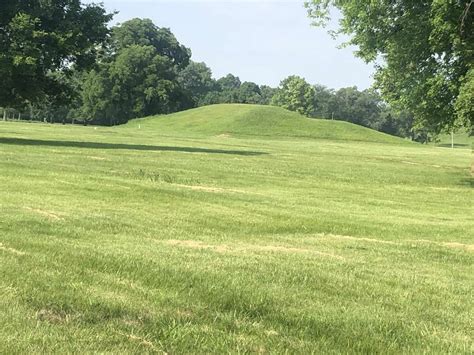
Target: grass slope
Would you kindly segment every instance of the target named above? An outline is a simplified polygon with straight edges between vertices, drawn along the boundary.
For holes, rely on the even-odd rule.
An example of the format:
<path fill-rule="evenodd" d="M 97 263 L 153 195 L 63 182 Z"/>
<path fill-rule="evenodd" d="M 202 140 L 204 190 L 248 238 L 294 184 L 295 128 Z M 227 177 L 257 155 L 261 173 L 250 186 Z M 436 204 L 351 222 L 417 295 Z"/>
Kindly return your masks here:
<path fill-rule="evenodd" d="M 474 140 L 473 136 L 469 136 L 468 132 L 464 129 L 461 129 L 455 132 L 452 141 L 451 134 L 442 134 L 438 137 L 436 142 L 434 144 L 439 147 L 451 148 L 453 142 L 454 148 L 468 149 L 472 149 Z"/>
<path fill-rule="evenodd" d="M 346 122 L 317 119 L 310 119 L 279 107 L 241 104 L 222 104 L 202 107 L 169 115 L 153 117 L 129 122 L 130 126 L 135 127 L 139 124 L 148 129 L 153 129 L 164 134 L 169 133 L 174 135 L 181 133 L 188 135 L 228 135 L 248 137 L 252 136 L 265 137 L 305 138 L 364 141 L 394 143 L 401 144 L 404 140 L 363 127 Z"/>
<path fill-rule="evenodd" d="M 366 131 L 338 122 L 300 121 L 315 128 L 307 139 L 279 124 L 270 130 L 280 134 L 259 137 L 245 124 L 238 124 L 237 114 L 232 106 L 228 115 L 210 117 L 206 128 L 190 125 L 189 113 L 200 120 L 204 111 L 197 111 L 139 121 L 120 128 L 103 128 L 0 122 L 0 353 L 136 352 L 197 353 L 259 352 L 264 353 L 472 353 L 473 239 L 471 157 L 469 150 L 405 144 L 389 144 L 361 141 Z M 242 107 L 244 117 L 258 119 L 255 107 Z M 225 110 L 223 106 L 202 110 Z M 341 139 L 359 136 L 359 141 Z"/>

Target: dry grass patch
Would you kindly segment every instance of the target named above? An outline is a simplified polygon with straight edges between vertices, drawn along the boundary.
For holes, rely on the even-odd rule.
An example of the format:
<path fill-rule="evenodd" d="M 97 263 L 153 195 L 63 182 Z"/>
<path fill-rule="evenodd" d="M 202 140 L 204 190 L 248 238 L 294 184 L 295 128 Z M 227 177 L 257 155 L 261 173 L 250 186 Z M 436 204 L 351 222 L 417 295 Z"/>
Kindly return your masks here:
<path fill-rule="evenodd" d="M 446 247 L 450 248 L 461 249 L 471 252 L 473 252 L 474 250 L 474 244 L 466 244 L 455 242 L 439 242 L 422 239 L 418 239 L 414 240 L 410 240 L 410 242 L 425 243 L 440 246 Z"/>
<path fill-rule="evenodd" d="M 201 191 L 213 193 L 231 193 L 250 194 L 259 194 L 243 190 L 231 189 L 227 189 L 216 187 L 197 185 L 176 184 L 172 184 L 178 187 L 185 188 L 198 191 Z"/>
<path fill-rule="evenodd" d="M 155 352 L 159 352 L 165 354 L 167 353 L 165 352 L 164 352 L 155 347 L 155 345 L 150 341 L 142 337 L 137 336 L 133 334 L 126 334 L 119 332 L 115 332 L 118 334 L 125 337 L 134 342 L 137 342 L 142 345 L 146 347 Z"/>
<path fill-rule="evenodd" d="M 0 243 L 0 250 L 11 253 L 17 255 L 22 256 L 27 254 L 28 253 L 9 247 L 6 246 L 2 243 Z"/>
<path fill-rule="evenodd" d="M 36 319 L 39 321 L 46 322 L 54 324 L 65 324 L 69 323 L 73 320 L 79 316 L 75 315 L 72 315 L 65 312 L 52 309 L 40 309 L 36 314 Z"/>
<path fill-rule="evenodd" d="M 439 243 L 441 244 L 448 247 L 454 248 L 458 248 L 466 250 L 472 252 L 474 252 L 474 244 L 465 244 L 454 242 L 442 242 L 444 243 Z"/>
<path fill-rule="evenodd" d="M 55 212 L 38 209 L 37 208 L 25 207 L 26 210 L 30 211 L 47 218 L 50 220 L 54 221 L 58 221 L 63 220 L 63 217 L 62 217 L 58 214 Z"/>
<path fill-rule="evenodd" d="M 222 244 L 216 245 L 208 244 L 195 240 L 167 240 L 165 243 L 172 246 L 176 246 L 194 249 L 200 249 L 211 250 L 220 253 L 243 253 L 262 252 L 279 253 L 300 254 L 315 255 L 328 257 L 342 260 L 346 259 L 339 255 L 319 251 L 305 248 L 300 248 L 277 245 L 267 245 L 245 244 L 240 243 L 233 245 Z"/>
<path fill-rule="evenodd" d="M 337 239 L 341 239 L 353 241 L 357 241 L 373 243 L 377 243 L 395 245 L 400 245 L 400 243 L 389 241 L 371 238 L 361 237 L 355 237 L 342 235 L 330 234 L 323 234 L 318 237 L 321 237 L 335 240 Z"/>
<path fill-rule="evenodd" d="M 103 157 L 95 156 L 87 156 L 88 159 L 102 161 L 107 161 L 108 159 Z"/>

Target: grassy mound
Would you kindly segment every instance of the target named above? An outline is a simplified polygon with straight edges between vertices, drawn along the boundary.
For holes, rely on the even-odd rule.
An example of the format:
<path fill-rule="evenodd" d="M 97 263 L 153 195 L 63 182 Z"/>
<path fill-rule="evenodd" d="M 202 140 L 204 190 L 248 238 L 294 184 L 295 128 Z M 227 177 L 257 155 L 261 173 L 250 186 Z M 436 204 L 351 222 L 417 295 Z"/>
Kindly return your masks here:
<path fill-rule="evenodd" d="M 57 353 L 148 353 L 193 354 L 254 353 L 335 354 L 344 353 L 473 354 L 472 317 L 474 230 L 472 199 L 471 152 L 467 149 L 448 149 L 419 144 L 385 144 L 341 139 L 399 140 L 346 123 L 305 119 L 283 110 L 267 107 L 224 105 L 132 122 L 126 127 L 101 127 L 0 122 L 0 354 Z M 297 138 L 298 133 L 310 137 L 337 137 L 330 139 Z M 234 138 L 218 137 L 228 131 Z"/>
<path fill-rule="evenodd" d="M 403 139 L 385 134 L 360 126 L 346 122 L 307 118 L 297 113 L 277 107 L 269 106 L 234 104 L 219 104 L 193 109 L 169 115 L 151 117 L 130 122 L 128 127 L 134 127 L 138 124 L 145 128 L 156 129 L 164 134 L 209 135 L 227 135 L 244 136 L 304 138 L 363 141 L 387 143 L 407 143 Z"/>

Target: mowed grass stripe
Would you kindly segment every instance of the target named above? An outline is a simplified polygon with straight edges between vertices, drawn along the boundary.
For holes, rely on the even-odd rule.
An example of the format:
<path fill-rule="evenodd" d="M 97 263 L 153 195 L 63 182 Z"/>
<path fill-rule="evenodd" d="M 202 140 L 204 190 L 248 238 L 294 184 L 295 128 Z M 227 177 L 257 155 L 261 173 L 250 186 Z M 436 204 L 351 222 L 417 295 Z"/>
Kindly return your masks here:
<path fill-rule="evenodd" d="M 302 139 L 300 131 L 261 132 L 254 120 L 278 121 L 278 112 L 251 107 L 216 107 L 196 112 L 178 114 L 179 124 L 174 125 L 175 116 L 148 119 L 115 128 L 74 127 L 0 122 L 0 339 L 0 352 L 152 352 L 185 353 L 259 352 L 326 353 L 355 352 L 470 353 L 474 350 L 472 338 L 473 245 L 472 194 L 469 151 L 422 146 L 374 134 L 365 142 L 363 133 L 348 125 L 346 134 L 332 140 L 327 138 L 340 131 L 324 132 L 321 127 L 331 128 L 336 122 L 326 122 Z M 191 148 L 195 151 L 138 149 L 133 146 Z M 212 153 L 219 150 L 261 152 L 257 155 Z M 81 142 L 81 144 L 28 144 L 24 142 Z M 221 116 L 226 122 L 213 122 Z M 271 127 L 283 127 L 277 121 Z"/>

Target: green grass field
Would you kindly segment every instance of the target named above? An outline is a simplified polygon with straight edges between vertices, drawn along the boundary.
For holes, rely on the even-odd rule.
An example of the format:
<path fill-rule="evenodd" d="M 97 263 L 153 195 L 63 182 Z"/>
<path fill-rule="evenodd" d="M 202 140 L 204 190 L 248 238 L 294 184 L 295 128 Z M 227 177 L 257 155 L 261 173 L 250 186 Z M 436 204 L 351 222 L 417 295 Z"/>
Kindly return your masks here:
<path fill-rule="evenodd" d="M 473 335 L 474 247 L 473 198 L 470 150 L 419 145 L 343 122 L 310 120 L 277 108 L 223 104 L 171 115 L 133 121 L 124 126 L 110 128 L 0 122 L 0 353 L 134 352 L 186 353 L 473 353 Z"/>
<path fill-rule="evenodd" d="M 472 149 L 474 140 L 473 137 L 470 137 L 467 131 L 463 129 L 461 129 L 454 133 L 453 140 L 452 139 L 451 134 L 442 134 L 437 138 L 437 142 L 434 144 L 439 147 L 446 147 L 451 148 L 453 143 L 454 148 Z"/>

